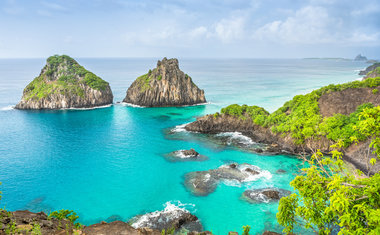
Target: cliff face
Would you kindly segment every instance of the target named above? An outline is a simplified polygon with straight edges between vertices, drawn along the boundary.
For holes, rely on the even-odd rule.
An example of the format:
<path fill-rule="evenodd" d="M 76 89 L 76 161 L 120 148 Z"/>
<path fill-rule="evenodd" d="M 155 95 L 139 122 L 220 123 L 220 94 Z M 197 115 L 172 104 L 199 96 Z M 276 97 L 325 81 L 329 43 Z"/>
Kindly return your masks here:
<path fill-rule="evenodd" d="M 359 73 L 359 75 L 366 75 L 370 72 L 374 70 L 378 67 L 380 67 L 380 63 L 375 63 L 371 65 L 366 68 L 365 70 L 361 70 Z"/>
<path fill-rule="evenodd" d="M 331 151 L 330 146 L 335 142 L 331 139 L 343 139 L 348 137 L 346 136 L 340 135 L 336 137 L 328 136 L 330 132 L 326 132 L 323 126 L 327 118 L 339 113 L 347 116 L 345 120 L 338 129 L 331 129 L 331 131 L 339 131 L 345 127 L 348 116 L 353 113 L 356 115 L 359 106 L 365 103 L 371 103 L 375 106 L 380 105 L 380 97 L 378 79 L 369 79 L 358 84 L 355 82 L 347 86 L 348 88 L 344 89 L 339 85 L 330 89 L 326 87 L 311 93 L 311 95 L 297 96 L 293 100 L 288 102 L 281 108 L 272 114 L 266 117 L 266 121 L 259 125 L 253 121 L 257 116 L 243 112 L 241 116 L 225 113 L 200 117 L 196 121 L 186 125 L 185 129 L 189 131 L 212 134 L 223 132 L 240 132 L 249 137 L 255 142 L 276 146 L 278 154 L 284 151 L 294 154 L 307 154 L 317 149 L 326 154 Z M 347 146 L 343 150 L 345 160 L 351 163 L 357 168 L 365 172 L 368 170 L 368 156 L 375 157 L 369 147 L 370 142 L 362 139 L 357 145 L 353 144 Z M 291 120 L 297 124 L 296 129 L 302 130 L 309 121 L 314 119 L 319 121 L 312 125 L 315 129 L 314 134 L 300 142 L 294 139 L 291 132 L 286 132 L 278 131 L 278 126 L 290 125 L 284 121 L 294 112 L 302 114 L 298 117 L 294 115 Z M 295 101 L 305 99 L 307 104 L 314 107 L 313 103 L 316 102 L 315 106 L 317 111 L 312 117 L 306 117 L 303 109 L 298 109 L 301 104 Z M 380 171 L 380 163 L 377 163 L 370 171 L 375 172 Z M 315 97 L 313 101 L 308 100 L 306 97 Z M 239 113 L 238 107 L 232 112 Z M 335 91 L 333 90 L 341 87 L 342 90 Z M 363 83 L 371 87 L 364 87 Z M 355 84 L 359 87 L 352 88 Z M 273 118 L 276 122 L 273 125 Z M 303 118 L 303 122 L 298 120 Z M 370 84 L 376 84 L 374 87 Z M 288 104 L 296 104 L 291 106 Z M 349 125 L 355 125 L 351 123 Z"/>
<path fill-rule="evenodd" d="M 56 55 L 48 58 L 47 63 L 41 71 L 40 75 L 27 85 L 23 92 L 22 100 L 16 105 L 16 109 L 55 109 L 78 108 L 88 108 L 112 104 L 113 100 L 113 95 L 110 87 L 108 83 L 87 70 L 81 66 L 73 59 L 65 55 L 61 56 Z"/>
<path fill-rule="evenodd" d="M 191 77 L 184 73 L 179 68 L 177 59 L 169 59 L 164 58 L 162 61 L 158 61 L 156 68 L 144 75 L 143 75 L 136 79 L 128 89 L 126 96 L 123 102 L 149 107 L 159 107 L 172 106 L 191 105 L 205 103 L 206 101 L 203 90 L 199 89 L 192 81 Z"/>
<path fill-rule="evenodd" d="M 213 115 L 207 115 L 199 118 L 194 122 L 188 124 L 184 127 L 188 131 L 211 134 L 214 134 L 222 132 L 239 132 L 251 138 L 254 142 L 272 145 L 271 147 L 272 151 L 279 154 L 285 151 L 292 154 L 299 154 L 310 153 L 310 148 L 317 149 L 317 148 L 326 153 L 330 151 L 330 145 L 333 143 L 324 137 L 317 141 L 313 140 L 306 140 L 305 144 L 299 145 L 295 144 L 295 140 L 289 135 L 284 135 L 280 133 L 275 133 L 269 128 L 254 124 L 248 116 L 244 119 L 234 116 L 223 114 L 221 114 L 215 118 Z"/>
<path fill-rule="evenodd" d="M 319 104 L 320 112 L 323 117 L 328 117 L 332 116 L 337 113 L 348 115 L 356 110 L 358 106 L 364 103 L 371 103 L 375 106 L 380 105 L 380 93 L 374 89 L 380 90 L 380 86 L 376 86 L 378 87 L 374 87 L 368 88 L 369 87 L 357 88 L 350 88 L 340 91 L 332 92 L 324 94 L 319 98 Z"/>

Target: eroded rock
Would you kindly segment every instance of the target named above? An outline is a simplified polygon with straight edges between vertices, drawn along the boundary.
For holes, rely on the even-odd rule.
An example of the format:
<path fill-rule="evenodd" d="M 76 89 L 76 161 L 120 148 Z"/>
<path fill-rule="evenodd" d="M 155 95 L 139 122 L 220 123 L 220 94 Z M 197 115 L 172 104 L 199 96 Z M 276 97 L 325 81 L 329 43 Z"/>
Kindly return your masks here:
<path fill-rule="evenodd" d="M 123 101 L 131 104 L 149 107 L 159 107 L 176 106 L 191 105 L 205 103 L 206 101 L 203 90 L 199 89 L 193 82 L 190 76 L 186 74 L 179 69 L 178 60 L 176 59 L 168 59 L 164 58 L 163 60 L 157 62 L 157 67 L 154 69 L 136 79 L 128 89 L 126 96 Z"/>

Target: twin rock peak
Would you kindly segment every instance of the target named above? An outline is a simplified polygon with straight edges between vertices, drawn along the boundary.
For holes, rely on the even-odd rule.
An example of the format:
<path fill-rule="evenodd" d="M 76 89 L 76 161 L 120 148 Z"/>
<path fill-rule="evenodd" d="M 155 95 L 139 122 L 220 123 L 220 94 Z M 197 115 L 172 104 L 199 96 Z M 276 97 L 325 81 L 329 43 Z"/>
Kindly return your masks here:
<path fill-rule="evenodd" d="M 57 109 L 80 108 L 90 108 L 113 104 L 113 95 L 109 83 L 87 70 L 73 59 L 65 55 L 56 55 L 48 58 L 46 63 L 39 76 L 25 87 L 21 101 L 16 105 L 15 109 Z M 164 107 L 190 105 L 200 104 L 206 102 L 204 91 L 197 87 L 189 76 L 179 69 L 178 60 L 165 58 L 157 63 L 157 67 L 147 73 L 137 78 L 128 89 L 123 102 L 146 107 Z"/>

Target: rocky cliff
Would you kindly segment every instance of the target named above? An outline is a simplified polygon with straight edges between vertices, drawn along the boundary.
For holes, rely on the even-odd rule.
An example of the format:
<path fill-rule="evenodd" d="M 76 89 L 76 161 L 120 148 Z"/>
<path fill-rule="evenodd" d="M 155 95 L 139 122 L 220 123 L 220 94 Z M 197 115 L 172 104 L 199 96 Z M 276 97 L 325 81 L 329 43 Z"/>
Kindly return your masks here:
<path fill-rule="evenodd" d="M 113 100 L 113 95 L 110 87 L 108 83 L 97 76 L 80 65 L 73 59 L 65 55 L 60 56 L 57 55 L 47 58 L 47 63 L 41 71 L 40 75 L 27 85 L 23 92 L 22 100 L 16 105 L 16 109 L 56 109 L 79 108 L 88 108 L 112 104 Z"/>
<path fill-rule="evenodd" d="M 377 63 L 374 63 L 366 68 L 366 69 L 360 71 L 359 74 L 360 75 L 366 75 L 370 72 L 371 72 L 377 68 L 378 67 L 380 67 L 380 63 L 379 62 L 375 62 Z"/>
<path fill-rule="evenodd" d="M 272 114 L 267 114 L 263 112 L 258 112 L 257 106 L 246 106 L 232 105 L 223 109 L 221 114 L 207 115 L 199 118 L 195 121 L 185 126 L 185 130 L 203 133 L 213 134 L 221 132 L 240 132 L 249 137 L 254 141 L 260 143 L 269 144 L 276 147 L 279 154 L 283 150 L 292 154 L 310 154 L 312 149 L 319 149 L 326 154 L 331 151 L 330 146 L 336 141 L 340 139 L 345 140 L 346 145 L 343 151 L 345 155 L 345 160 L 353 164 L 359 169 L 366 172 L 368 164 L 368 157 L 366 154 L 371 153 L 368 148 L 369 142 L 364 138 L 356 145 L 351 144 L 349 140 L 351 136 L 352 126 L 356 125 L 360 112 L 366 107 L 380 106 L 380 78 L 370 78 L 361 82 L 355 82 L 339 85 L 332 85 L 324 87 L 309 94 L 301 96 L 297 96 Z M 378 162 L 371 171 L 376 172 L 380 170 L 380 165 Z"/>
<path fill-rule="evenodd" d="M 176 59 L 168 59 L 164 58 L 162 61 L 158 61 L 157 66 L 155 69 L 149 71 L 148 73 L 137 78 L 128 89 L 124 102 L 147 107 L 161 107 L 174 106 L 191 105 L 205 103 L 206 101 L 203 90 L 199 89 L 193 82 L 190 76 L 186 74 L 179 69 L 178 60 Z"/>

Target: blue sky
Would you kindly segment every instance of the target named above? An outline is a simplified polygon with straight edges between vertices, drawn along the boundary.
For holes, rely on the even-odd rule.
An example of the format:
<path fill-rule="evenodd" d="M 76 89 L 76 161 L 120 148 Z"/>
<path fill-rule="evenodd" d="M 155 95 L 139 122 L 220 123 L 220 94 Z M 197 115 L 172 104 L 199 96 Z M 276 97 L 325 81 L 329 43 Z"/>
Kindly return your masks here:
<path fill-rule="evenodd" d="M 0 58 L 45 57 L 55 54 L 66 54 L 76 57 L 164 57 L 256 58 L 353 57 L 360 53 L 370 58 L 380 58 L 380 0 L 318 0 L 170 0 L 166 1 L 152 0 L 6 0 L 0 0 Z"/>

